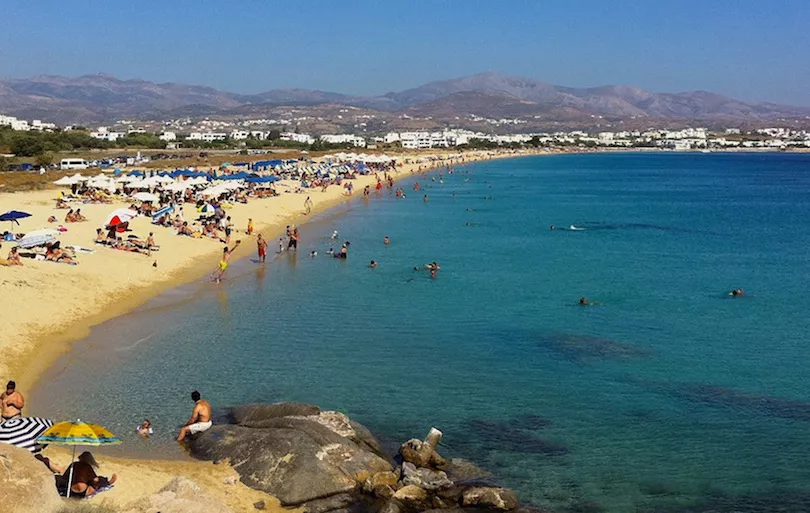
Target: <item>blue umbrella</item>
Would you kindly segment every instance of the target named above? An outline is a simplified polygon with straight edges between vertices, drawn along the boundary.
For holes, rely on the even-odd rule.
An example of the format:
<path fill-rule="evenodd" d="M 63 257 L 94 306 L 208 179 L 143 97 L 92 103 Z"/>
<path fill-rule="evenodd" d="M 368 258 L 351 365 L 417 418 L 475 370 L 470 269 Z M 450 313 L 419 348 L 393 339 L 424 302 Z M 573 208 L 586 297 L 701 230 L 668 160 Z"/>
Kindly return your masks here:
<path fill-rule="evenodd" d="M 19 224 L 18 220 L 24 218 L 30 217 L 31 214 L 24 212 L 16 211 L 12 210 L 0 215 L 0 221 L 7 221 Z"/>

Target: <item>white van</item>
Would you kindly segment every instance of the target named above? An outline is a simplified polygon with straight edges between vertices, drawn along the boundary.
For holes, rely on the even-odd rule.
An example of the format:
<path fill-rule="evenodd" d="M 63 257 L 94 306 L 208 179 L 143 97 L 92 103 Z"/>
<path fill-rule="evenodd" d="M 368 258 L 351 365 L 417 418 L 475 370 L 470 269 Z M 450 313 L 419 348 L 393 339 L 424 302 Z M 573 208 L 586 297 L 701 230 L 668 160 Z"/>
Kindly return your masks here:
<path fill-rule="evenodd" d="M 60 170 L 83 170 L 88 168 L 88 164 L 84 159 L 72 158 L 61 160 L 60 165 Z"/>

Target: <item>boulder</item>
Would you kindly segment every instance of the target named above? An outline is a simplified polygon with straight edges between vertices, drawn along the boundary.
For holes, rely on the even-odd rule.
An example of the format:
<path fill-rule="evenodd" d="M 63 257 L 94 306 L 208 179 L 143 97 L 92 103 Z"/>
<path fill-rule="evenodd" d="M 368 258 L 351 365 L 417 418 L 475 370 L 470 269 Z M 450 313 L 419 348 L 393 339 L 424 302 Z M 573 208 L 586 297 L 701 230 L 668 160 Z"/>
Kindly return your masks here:
<path fill-rule="evenodd" d="M 230 509 L 218 499 L 204 493 L 196 483 L 184 477 L 176 477 L 156 493 L 138 500 L 124 508 L 125 513 L 152 513 L 156 512 L 165 513 L 233 513 Z"/>
<path fill-rule="evenodd" d="M 412 439 L 401 445 L 399 453 L 404 461 L 412 463 L 418 467 L 433 468 L 442 466 L 446 464 L 445 460 L 428 444 L 418 439 Z"/>
<path fill-rule="evenodd" d="M 493 474 L 479 467 L 470 461 L 459 458 L 451 458 L 443 469 L 446 471 L 448 478 L 455 482 L 476 481 L 487 481 L 493 478 Z"/>
<path fill-rule="evenodd" d="M 364 490 L 369 493 L 372 493 L 374 489 L 380 486 L 389 486 L 393 488 L 396 487 L 399 477 L 394 471 L 386 471 L 384 472 L 379 472 L 369 477 L 364 483 Z"/>
<path fill-rule="evenodd" d="M 283 506 L 296 506 L 335 495 L 354 492 L 364 477 L 391 470 L 391 465 L 375 454 L 362 449 L 354 442 L 337 434 L 319 423 L 305 418 L 287 417 L 265 418 L 260 429 L 231 425 L 216 425 L 193 440 L 190 447 L 193 455 L 201 459 L 217 461 L 229 460 L 239 474 L 242 481 L 252 488 L 264 491 L 278 498 Z"/>
<path fill-rule="evenodd" d="M 302 403 L 290 402 L 282 402 L 284 403 L 266 404 L 251 404 L 239 406 L 231 409 L 230 413 L 233 423 L 247 427 L 252 427 L 256 428 L 263 427 L 263 422 L 269 419 L 292 416 L 306 417 L 320 414 L 321 410 L 316 406 Z"/>
<path fill-rule="evenodd" d="M 53 475 L 42 462 L 36 460 L 29 451 L 12 446 L 4 443 L 0 443 L 0 504 L 4 513 L 53 513 L 63 508 L 63 502 L 57 492 Z"/>
<path fill-rule="evenodd" d="M 503 488 L 489 487 L 473 487 L 465 490 L 462 495 L 462 506 L 474 506 L 507 511 L 516 509 L 519 505 L 518 500 L 514 492 Z"/>
<path fill-rule="evenodd" d="M 402 463 L 402 481 L 404 485 L 414 485 L 429 491 L 434 491 L 439 489 L 451 487 L 454 483 L 447 478 L 447 474 L 442 471 L 436 471 L 426 468 L 417 468 L 413 463 L 407 462 Z"/>
<path fill-rule="evenodd" d="M 420 510 L 424 509 L 429 505 L 428 494 L 424 489 L 414 485 L 408 485 L 401 488 L 394 493 L 393 499 L 400 502 L 408 509 L 415 509 Z"/>

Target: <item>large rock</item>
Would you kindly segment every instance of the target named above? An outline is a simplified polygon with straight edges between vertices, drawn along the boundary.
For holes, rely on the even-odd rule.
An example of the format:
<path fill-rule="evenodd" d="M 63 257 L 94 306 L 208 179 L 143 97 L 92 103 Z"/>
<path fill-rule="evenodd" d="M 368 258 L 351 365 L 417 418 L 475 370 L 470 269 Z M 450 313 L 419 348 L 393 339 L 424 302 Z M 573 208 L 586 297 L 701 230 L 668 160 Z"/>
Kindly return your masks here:
<path fill-rule="evenodd" d="M 474 487 L 464 491 L 462 495 L 462 506 L 475 506 L 506 511 L 516 509 L 519 505 L 518 500 L 514 492 L 503 488 L 487 487 Z"/>
<path fill-rule="evenodd" d="M 482 469 L 470 461 L 459 458 L 451 458 L 443 469 L 447 474 L 448 478 L 455 482 L 483 481 L 488 482 L 494 477 L 492 473 Z"/>
<path fill-rule="evenodd" d="M 233 512 L 221 501 L 202 492 L 201 488 L 194 482 L 183 477 L 176 477 L 155 494 L 138 500 L 128 506 L 123 511 L 127 513 L 231 513 Z"/>
<path fill-rule="evenodd" d="M 334 426 L 327 427 L 322 421 L 300 416 L 274 416 L 283 408 L 269 408 L 264 417 L 258 418 L 259 408 L 253 407 L 253 417 L 240 416 L 244 422 L 263 427 L 252 428 L 241 425 L 216 425 L 190 442 L 192 454 L 203 459 L 216 461 L 229 460 L 247 486 L 275 495 L 284 506 L 295 506 L 341 494 L 354 493 L 369 476 L 391 470 L 390 463 L 333 430 Z M 312 509 L 327 511 L 322 505 Z M 318 419 L 323 418 L 319 412 Z M 342 505 L 345 500 L 338 501 Z"/>
<path fill-rule="evenodd" d="M 418 467 L 432 468 L 444 466 L 446 462 L 429 444 L 417 439 L 412 439 L 401 445 L 399 453 L 404 461 L 412 463 Z"/>
<path fill-rule="evenodd" d="M 274 419 L 282 417 L 295 416 L 303 417 L 321 414 L 321 410 L 316 406 L 307 404 L 292 402 L 283 402 L 285 403 L 265 404 L 251 404 L 239 406 L 232 409 L 230 413 L 234 423 L 241 426 L 258 428 L 263 427 L 263 423 L 269 419 Z"/>
<path fill-rule="evenodd" d="M 53 513 L 63 508 L 63 503 L 57 492 L 53 475 L 44 464 L 38 461 L 26 450 L 0 443 L 0 505 L 0 509 L 5 513 Z"/>
<path fill-rule="evenodd" d="M 396 491 L 397 492 L 393 495 L 393 499 L 400 502 L 408 509 L 414 509 L 421 510 L 426 508 L 429 505 L 428 494 L 424 489 L 414 485 L 407 485 Z"/>
<path fill-rule="evenodd" d="M 451 487 L 454 483 L 447 478 L 447 474 L 442 471 L 437 471 L 425 468 L 418 468 L 413 464 L 405 461 L 402 465 L 402 481 L 404 485 L 414 485 L 429 491 L 433 491 Z"/>

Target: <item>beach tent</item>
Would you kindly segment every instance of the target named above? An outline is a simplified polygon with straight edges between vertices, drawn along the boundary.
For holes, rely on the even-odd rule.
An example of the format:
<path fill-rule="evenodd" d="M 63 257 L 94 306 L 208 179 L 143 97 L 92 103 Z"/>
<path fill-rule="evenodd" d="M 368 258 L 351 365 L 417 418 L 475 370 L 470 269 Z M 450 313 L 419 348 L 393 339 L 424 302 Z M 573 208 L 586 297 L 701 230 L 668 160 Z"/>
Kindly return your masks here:
<path fill-rule="evenodd" d="M 38 453 L 45 447 L 37 443 L 37 439 L 48 429 L 53 426 L 52 420 L 36 417 L 20 417 L 6 420 L 0 424 L 0 443 L 4 443 L 25 449 L 32 453 Z"/>

